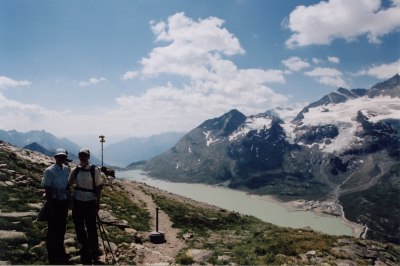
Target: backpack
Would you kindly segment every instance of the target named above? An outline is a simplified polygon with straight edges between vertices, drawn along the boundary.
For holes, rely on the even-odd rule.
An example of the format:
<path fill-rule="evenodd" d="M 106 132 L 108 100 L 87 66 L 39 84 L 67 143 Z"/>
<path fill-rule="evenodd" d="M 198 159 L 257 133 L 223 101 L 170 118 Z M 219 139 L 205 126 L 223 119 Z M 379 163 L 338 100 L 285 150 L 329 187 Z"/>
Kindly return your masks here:
<path fill-rule="evenodd" d="M 75 185 L 74 190 L 78 190 L 87 192 L 91 192 L 95 194 L 96 194 L 95 185 L 95 170 L 97 167 L 97 166 L 92 164 L 90 167 L 90 169 L 85 169 L 79 166 L 78 165 L 75 169 L 75 180 L 76 180 L 80 171 L 86 171 L 84 172 L 90 171 L 91 177 L 92 177 L 93 185 L 93 189 L 89 189 L 83 188 L 76 186 Z"/>

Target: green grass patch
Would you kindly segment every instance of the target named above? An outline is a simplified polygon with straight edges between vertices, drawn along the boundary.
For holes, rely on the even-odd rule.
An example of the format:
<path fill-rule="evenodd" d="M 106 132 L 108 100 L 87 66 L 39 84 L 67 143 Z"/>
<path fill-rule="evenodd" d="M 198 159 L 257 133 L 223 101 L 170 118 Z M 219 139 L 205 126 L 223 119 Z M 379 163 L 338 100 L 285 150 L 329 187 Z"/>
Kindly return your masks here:
<path fill-rule="evenodd" d="M 139 205 L 135 203 L 130 199 L 128 193 L 116 186 L 114 186 L 113 190 L 109 191 L 107 187 L 103 189 L 101 203 L 105 203 L 109 206 L 108 208 L 112 209 L 112 214 L 118 218 L 122 219 L 127 221 L 130 227 L 140 231 L 146 231 L 150 230 L 150 215 L 144 207 Z"/>

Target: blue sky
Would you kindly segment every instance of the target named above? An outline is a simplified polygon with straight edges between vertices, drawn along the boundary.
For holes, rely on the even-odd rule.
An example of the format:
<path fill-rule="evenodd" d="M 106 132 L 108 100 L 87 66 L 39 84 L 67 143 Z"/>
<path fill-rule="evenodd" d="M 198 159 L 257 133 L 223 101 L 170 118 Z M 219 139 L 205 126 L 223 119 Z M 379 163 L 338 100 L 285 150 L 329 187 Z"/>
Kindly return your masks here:
<path fill-rule="evenodd" d="M 278 106 L 299 108 L 342 86 L 346 88 L 367 88 L 400 72 L 400 1 L 358 0 L 301 1 L 277 0 L 213 0 L 185 1 L 181 0 L 83 1 L 34 1 L 0 0 L 0 129 L 24 131 L 43 129 L 58 136 L 76 139 L 82 136 L 97 138 L 98 134 L 105 134 L 112 141 L 123 137 L 146 136 L 169 131 L 188 131 L 207 119 L 215 117 L 235 108 L 249 116 Z"/>

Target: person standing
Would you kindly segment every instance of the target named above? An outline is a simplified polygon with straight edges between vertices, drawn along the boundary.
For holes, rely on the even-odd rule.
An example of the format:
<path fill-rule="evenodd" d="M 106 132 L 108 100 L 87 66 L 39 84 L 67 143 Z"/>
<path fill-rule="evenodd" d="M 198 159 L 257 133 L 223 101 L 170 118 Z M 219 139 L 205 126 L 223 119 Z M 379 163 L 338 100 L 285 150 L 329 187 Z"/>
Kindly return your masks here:
<path fill-rule="evenodd" d="M 68 213 L 68 206 L 67 202 L 68 194 L 67 188 L 69 172 L 69 168 L 64 164 L 67 159 L 67 151 L 64 149 L 57 149 L 54 156 L 55 160 L 55 163 L 44 170 L 42 184 L 45 189 L 45 193 L 47 201 L 49 213 L 48 220 L 48 228 L 46 240 L 46 248 L 47 248 L 49 264 L 69 264 L 68 257 L 65 251 L 64 241 L 64 237 L 66 230 L 66 221 Z"/>
<path fill-rule="evenodd" d="M 78 242 L 81 244 L 80 255 L 81 253 L 81 262 L 84 264 L 99 264 L 98 255 L 99 257 L 99 247 L 96 223 L 97 214 L 99 210 L 101 191 L 101 176 L 99 168 L 89 162 L 90 156 L 90 151 L 86 148 L 81 148 L 79 154 L 80 164 L 70 172 L 68 183 L 70 186 L 74 185 L 73 200 L 74 200 L 72 214 Z"/>

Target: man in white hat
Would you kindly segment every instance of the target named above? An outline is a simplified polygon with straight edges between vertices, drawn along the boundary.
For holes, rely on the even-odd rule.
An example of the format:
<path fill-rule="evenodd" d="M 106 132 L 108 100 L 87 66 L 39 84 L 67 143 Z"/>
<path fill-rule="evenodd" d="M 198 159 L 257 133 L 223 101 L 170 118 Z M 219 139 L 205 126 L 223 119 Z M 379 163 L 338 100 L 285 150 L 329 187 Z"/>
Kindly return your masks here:
<path fill-rule="evenodd" d="M 69 185 L 75 184 L 74 188 L 73 197 L 74 201 L 72 214 L 78 241 L 82 246 L 80 251 L 82 264 L 99 264 L 99 247 L 96 222 L 97 214 L 99 209 L 101 190 L 101 176 L 99 168 L 89 163 L 90 155 L 90 151 L 86 148 L 81 148 L 79 154 L 80 163 L 76 168 L 72 170 L 68 180 Z"/>
<path fill-rule="evenodd" d="M 44 186 L 47 202 L 49 208 L 48 227 L 46 243 L 46 247 L 48 252 L 48 259 L 50 264 L 69 264 L 68 257 L 65 251 L 64 242 L 64 237 L 66 230 L 66 220 L 68 212 L 68 206 L 67 201 L 68 193 L 67 188 L 69 172 L 69 168 L 64 164 L 67 159 L 67 151 L 64 149 L 57 149 L 54 157 L 55 159 L 55 163 L 44 170 L 42 184 Z"/>

